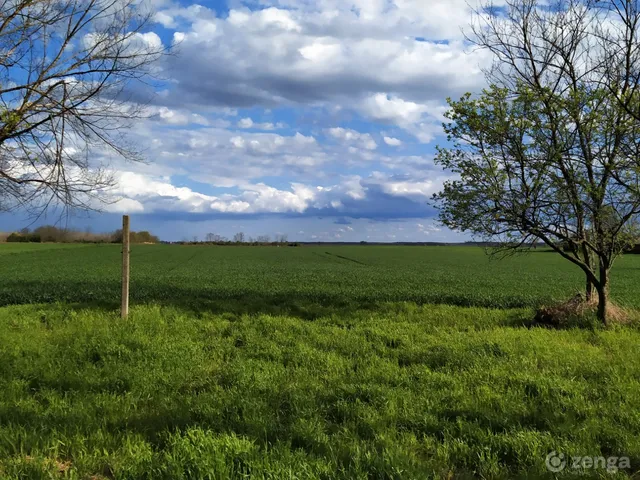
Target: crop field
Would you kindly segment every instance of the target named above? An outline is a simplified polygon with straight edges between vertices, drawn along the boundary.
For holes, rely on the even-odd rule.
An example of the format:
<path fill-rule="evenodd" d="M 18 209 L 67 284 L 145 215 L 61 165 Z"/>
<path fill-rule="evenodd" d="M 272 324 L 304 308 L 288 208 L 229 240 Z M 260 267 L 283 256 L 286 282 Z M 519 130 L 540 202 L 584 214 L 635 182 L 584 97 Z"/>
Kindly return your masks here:
<path fill-rule="evenodd" d="M 139 245 L 132 249 L 132 312 L 127 320 L 119 319 L 120 246 L 105 245 L 0 245 L 0 479 L 224 479 L 228 478 L 393 479 L 633 478 L 640 469 L 640 327 L 634 324 L 603 328 L 590 323 L 559 329 L 536 327 L 531 322 L 536 306 L 568 298 L 582 288 L 582 274 L 552 253 L 541 251 L 501 261 L 490 261 L 481 249 L 469 247 L 235 247 Z M 640 308 L 640 256 L 625 256 L 614 266 L 612 300 L 630 309 Z M 571 457 L 625 458 L 620 470 L 605 465 L 574 467 Z M 570 459 L 562 471 L 550 472 L 544 459 L 555 450 Z"/>
<path fill-rule="evenodd" d="M 326 313 L 327 309 L 355 308 L 385 302 L 401 301 L 501 308 L 531 307 L 569 297 L 582 289 L 583 277 L 578 269 L 551 252 L 541 250 L 527 255 L 499 261 L 489 259 L 480 247 L 405 247 L 391 246 L 291 247 L 236 247 L 137 245 L 131 249 L 131 292 L 133 304 L 157 303 L 209 310 L 259 312 Z M 63 301 L 119 307 L 121 247 L 112 245 L 44 245 L 29 246 L 0 245 L 0 305 Z M 612 278 L 612 296 L 618 304 L 640 308 L 640 256 L 629 255 L 620 259 L 614 268 Z"/>

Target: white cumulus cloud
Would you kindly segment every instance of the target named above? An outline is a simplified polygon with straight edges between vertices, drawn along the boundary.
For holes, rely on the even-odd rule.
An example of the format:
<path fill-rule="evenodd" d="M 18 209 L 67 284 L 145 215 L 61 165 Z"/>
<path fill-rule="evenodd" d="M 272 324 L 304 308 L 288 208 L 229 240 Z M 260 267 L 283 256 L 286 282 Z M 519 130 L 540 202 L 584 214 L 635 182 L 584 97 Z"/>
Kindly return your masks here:
<path fill-rule="evenodd" d="M 402 141 L 396 138 L 385 136 L 384 139 L 384 141 L 387 145 L 397 147 L 402 145 Z"/>

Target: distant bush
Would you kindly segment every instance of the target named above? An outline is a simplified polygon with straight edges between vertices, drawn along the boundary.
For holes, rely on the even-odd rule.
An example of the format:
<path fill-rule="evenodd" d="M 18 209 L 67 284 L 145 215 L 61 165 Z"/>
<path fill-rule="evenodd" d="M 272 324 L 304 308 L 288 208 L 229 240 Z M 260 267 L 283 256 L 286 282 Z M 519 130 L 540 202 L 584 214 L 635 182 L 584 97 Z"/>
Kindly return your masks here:
<path fill-rule="evenodd" d="M 26 237 L 20 234 L 14 232 L 9 235 L 6 240 L 8 242 L 27 242 Z"/>
<path fill-rule="evenodd" d="M 33 243 L 41 243 L 41 238 L 38 234 L 32 233 L 28 233 L 26 234 L 14 232 L 7 237 L 6 242 Z"/>
<path fill-rule="evenodd" d="M 142 231 L 138 232 L 132 231 L 130 233 L 130 243 L 159 243 L 160 239 L 156 236 L 147 231 Z M 121 229 L 115 231 L 112 235 L 112 243 L 122 243 L 123 237 L 123 233 Z"/>

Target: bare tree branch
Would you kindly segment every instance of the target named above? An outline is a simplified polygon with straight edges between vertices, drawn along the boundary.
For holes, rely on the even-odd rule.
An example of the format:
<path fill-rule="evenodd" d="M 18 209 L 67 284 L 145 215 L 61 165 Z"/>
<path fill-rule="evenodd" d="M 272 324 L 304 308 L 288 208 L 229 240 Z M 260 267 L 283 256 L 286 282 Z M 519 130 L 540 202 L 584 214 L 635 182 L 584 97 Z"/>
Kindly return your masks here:
<path fill-rule="evenodd" d="M 123 100 L 128 83 L 153 75 L 154 61 L 167 52 L 156 35 L 145 31 L 151 12 L 146 12 L 136 0 L 6 0 L 0 7 L 0 209 L 29 208 L 36 214 L 52 206 L 69 208 L 98 209 L 113 181 L 96 157 L 99 152 L 110 152 L 130 160 L 138 161 L 142 158 L 124 139 L 124 133 L 134 120 L 143 116 L 143 106 Z"/>

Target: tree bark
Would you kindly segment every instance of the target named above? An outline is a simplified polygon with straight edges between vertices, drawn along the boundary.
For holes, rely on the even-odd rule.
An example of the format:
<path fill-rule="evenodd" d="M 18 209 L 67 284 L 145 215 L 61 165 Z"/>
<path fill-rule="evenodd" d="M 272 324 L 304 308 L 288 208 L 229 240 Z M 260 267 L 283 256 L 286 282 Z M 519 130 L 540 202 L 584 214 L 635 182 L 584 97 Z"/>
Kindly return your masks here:
<path fill-rule="evenodd" d="M 606 327 L 608 320 L 608 297 L 607 293 L 606 288 L 598 288 L 598 304 L 597 317 Z"/>
<path fill-rule="evenodd" d="M 586 279 L 586 287 L 585 294 L 586 302 L 588 303 L 592 301 L 593 295 L 594 286 L 592 281 L 588 276 Z"/>
<path fill-rule="evenodd" d="M 594 283 L 591 277 L 588 274 L 586 277 L 586 284 L 585 295 L 587 303 L 591 301 L 593 297 Z M 582 254 L 584 258 L 584 262 L 591 268 L 592 263 L 591 260 L 591 256 L 589 251 L 587 247 L 583 243 L 582 248 Z"/>
<path fill-rule="evenodd" d="M 600 280 L 597 285 L 598 297 L 598 303 L 597 318 L 606 326 L 608 323 L 608 270 L 601 262 L 600 267 Z"/>

